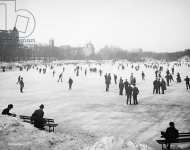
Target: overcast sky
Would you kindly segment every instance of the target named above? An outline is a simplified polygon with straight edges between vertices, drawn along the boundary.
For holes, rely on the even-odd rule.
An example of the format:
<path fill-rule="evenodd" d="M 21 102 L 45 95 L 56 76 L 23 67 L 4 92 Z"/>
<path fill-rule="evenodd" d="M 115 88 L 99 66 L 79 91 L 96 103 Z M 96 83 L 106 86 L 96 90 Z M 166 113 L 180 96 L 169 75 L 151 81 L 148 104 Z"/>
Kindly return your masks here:
<path fill-rule="evenodd" d="M 109 45 L 118 46 L 126 49 L 137 48 L 142 48 L 147 51 L 173 51 L 182 50 L 186 48 L 190 48 L 190 0 L 17 0 L 17 8 L 24 8 L 29 10 L 34 14 L 36 22 L 36 29 L 32 36 L 39 42 L 48 43 L 50 38 L 54 38 L 56 46 L 65 45 L 81 46 L 90 41 L 95 45 L 96 51 L 100 48 Z"/>

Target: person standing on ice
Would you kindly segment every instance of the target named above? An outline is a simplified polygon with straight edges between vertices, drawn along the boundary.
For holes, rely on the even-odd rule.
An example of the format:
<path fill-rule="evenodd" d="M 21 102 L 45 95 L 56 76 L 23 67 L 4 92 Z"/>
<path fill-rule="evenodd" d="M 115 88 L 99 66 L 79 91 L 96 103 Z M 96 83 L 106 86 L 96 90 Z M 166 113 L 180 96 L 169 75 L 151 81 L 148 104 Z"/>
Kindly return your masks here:
<path fill-rule="evenodd" d="M 55 70 L 53 70 L 53 78 L 55 75 Z"/>
<path fill-rule="evenodd" d="M 131 73 L 130 78 L 130 84 L 133 84 L 133 80 L 134 76 L 133 78 L 133 73 Z"/>
<path fill-rule="evenodd" d="M 157 87 L 158 85 L 157 90 L 158 88 L 157 94 L 161 94 L 160 93 L 161 84 L 160 77 L 157 82 L 158 83 Z"/>
<path fill-rule="evenodd" d="M 17 83 L 15 84 L 19 84 L 21 79 L 21 78 L 20 74 L 17 80 Z"/>
<path fill-rule="evenodd" d="M 156 78 L 153 82 L 153 95 L 155 93 L 157 84 L 157 80 Z"/>
<path fill-rule="evenodd" d="M 116 85 L 117 83 L 117 76 L 118 75 L 114 74 L 114 81 Z"/>
<path fill-rule="evenodd" d="M 172 74 L 169 74 L 169 80 L 171 84 L 171 81 L 174 81 L 173 78 Z"/>
<path fill-rule="evenodd" d="M 161 86 L 162 94 L 164 94 L 164 92 L 166 89 L 166 83 L 162 77 Z"/>
<path fill-rule="evenodd" d="M 141 73 L 142 77 L 142 80 L 145 80 L 145 74 L 142 70 L 142 75 Z"/>
<path fill-rule="evenodd" d="M 172 67 L 172 75 L 174 75 L 174 67 Z"/>
<path fill-rule="evenodd" d="M 73 81 L 70 76 L 68 83 L 69 83 L 69 90 L 73 89 L 72 88 Z"/>
<path fill-rule="evenodd" d="M 58 82 L 61 81 L 62 83 L 63 73 L 63 72 L 59 75 Z"/>
<path fill-rule="evenodd" d="M 123 91 L 124 85 L 123 80 L 124 79 L 120 78 L 119 87 L 119 95 L 123 95 Z"/>
<path fill-rule="evenodd" d="M 133 89 L 129 83 L 127 87 L 125 87 L 127 99 L 126 103 L 128 106 L 128 101 L 131 106 L 131 101 L 132 93 Z"/>
<path fill-rule="evenodd" d="M 136 88 L 136 84 L 134 84 L 133 91 L 133 97 L 134 105 L 137 105 L 138 103 L 137 96 L 139 93 L 139 91 L 137 87 Z"/>
<path fill-rule="evenodd" d="M 102 70 L 100 68 L 99 73 L 100 77 L 102 74 Z"/>
<path fill-rule="evenodd" d="M 167 86 L 169 86 L 170 76 L 168 73 L 165 77 L 167 82 Z"/>
<path fill-rule="evenodd" d="M 108 77 L 108 79 L 110 82 L 111 85 L 111 74 L 109 72 Z"/>
<path fill-rule="evenodd" d="M 177 75 L 177 79 L 176 77 L 177 83 L 178 83 L 182 82 L 181 81 L 180 73 L 178 71 Z"/>
<path fill-rule="evenodd" d="M 24 83 L 23 78 L 21 76 L 19 84 L 20 86 L 20 92 L 23 93 Z"/>
<path fill-rule="evenodd" d="M 106 90 L 107 93 L 109 90 L 109 86 L 111 82 L 109 76 L 109 74 L 108 76 L 106 72 L 105 78 Z"/>
<path fill-rule="evenodd" d="M 189 79 L 190 81 L 190 79 L 187 75 L 185 79 L 186 85 L 187 90 L 190 89 Z"/>

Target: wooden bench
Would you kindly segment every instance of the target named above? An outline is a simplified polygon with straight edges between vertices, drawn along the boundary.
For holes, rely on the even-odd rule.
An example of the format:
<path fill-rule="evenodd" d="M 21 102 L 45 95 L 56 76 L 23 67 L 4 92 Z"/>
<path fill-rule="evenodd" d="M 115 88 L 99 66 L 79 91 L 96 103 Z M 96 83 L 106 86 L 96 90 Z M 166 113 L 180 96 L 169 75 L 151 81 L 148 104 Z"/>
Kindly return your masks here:
<path fill-rule="evenodd" d="M 55 123 L 54 120 L 54 119 L 47 118 L 43 118 L 46 120 L 46 124 L 43 126 L 46 126 L 50 129 L 47 131 L 52 132 L 56 131 L 55 130 L 55 126 L 56 127 L 59 125 Z M 33 122 L 31 120 L 31 116 L 27 116 L 22 115 L 18 116 L 21 118 L 20 119 L 24 120 L 22 121 L 25 122 L 33 124 Z"/>
<path fill-rule="evenodd" d="M 186 143 L 190 142 L 190 132 L 185 132 L 187 133 L 179 133 L 179 137 L 174 141 L 173 141 L 169 144 L 176 143 Z M 164 149 L 164 145 L 168 144 L 166 142 L 166 140 L 162 135 L 161 138 L 162 139 L 156 140 L 158 144 L 161 144 L 162 146 L 162 150 L 167 150 L 167 148 L 166 145 Z"/>

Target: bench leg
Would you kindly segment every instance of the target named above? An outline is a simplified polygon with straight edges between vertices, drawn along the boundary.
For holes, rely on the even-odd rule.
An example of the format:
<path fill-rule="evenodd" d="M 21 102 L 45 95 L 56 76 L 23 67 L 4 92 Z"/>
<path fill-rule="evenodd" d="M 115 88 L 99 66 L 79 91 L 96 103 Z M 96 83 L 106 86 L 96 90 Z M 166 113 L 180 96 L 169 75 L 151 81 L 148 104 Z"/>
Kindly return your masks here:
<path fill-rule="evenodd" d="M 53 128 L 53 133 L 54 131 L 54 126 Z"/>

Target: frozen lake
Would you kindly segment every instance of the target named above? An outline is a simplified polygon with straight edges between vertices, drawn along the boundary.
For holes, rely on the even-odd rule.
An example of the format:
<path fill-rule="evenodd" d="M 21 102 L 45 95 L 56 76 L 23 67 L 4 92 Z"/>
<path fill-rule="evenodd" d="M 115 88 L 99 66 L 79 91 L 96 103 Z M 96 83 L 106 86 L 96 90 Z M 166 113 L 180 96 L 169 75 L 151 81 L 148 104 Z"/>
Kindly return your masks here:
<path fill-rule="evenodd" d="M 37 109 L 40 104 L 45 104 L 45 117 L 54 118 L 59 125 L 56 129 L 56 132 L 89 132 L 98 137 L 112 136 L 119 137 L 117 136 L 139 143 L 143 143 L 148 145 L 156 150 L 161 147 L 154 141 L 160 137 L 160 131 L 167 129 L 169 121 L 174 121 L 179 131 L 183 132 L 190 131 L 190 91 L 187 91 L 185 87 L 185 82 L 179 83 L 176 82 L 176 73 L 179 71 L 183 80 L 187 74 L 190 76 L 190 70 L 187 66 L 175 67 L 174 81 L 167 89 L 166 94 L 152 95 L 154 75 L 155 70 L 151 69 L 147 69 L 141 64 L 140 70 L 136 71 L 130 67 L 125 67 L 125 70 L 118 70 L 116 65 L 112 65 L 107 63 L 97 67 L 102 68 L 103 72 L 102 76 L 100 77 L 98 72 L 94 73 L 87 72 L 87 76 L 84 75 L 84 70 L 76 77 L 73 71 L 74 67 L 73 65 L 65 65 L 65 71 L 63 74 L 63 82 L 57 82 L 58 76 L 62 71 L 62 67 L 55 67 L 56 73 L 54 78 L 52 74 L 52 70 L 48 69 L 46 74 L 39 74 L 37 70 L 33 69 L 26 71 L 0 72 L 0 111 L 10 103 L 14 104 L 13 112 L 19 115 L 31 115 L 35 109 Z M 129 78 L 132 72 L 137 79 L 137 87 L 139 88 L 140 94 L 138 95 L 139 105 L 125 105 L 126 96 L 119 96 L 118 84 L 115 86 L 112 75 L 112 81 L 109 92 L 105 92 L 105 86 L 104 75 L 106 72 L 115 73 L 118 75 L 118 81 L 120 76 L 122 76 L 124 80 Z M 16 83 L 19 75 L 23 76 L 25 85 L 23 95 L 19 91 L 19 87 Z M 72 90 L 68 91 L 68 78 L 73 77 L 74 82 Z M 141 81 L 141 73 L 142 69 L 145 73 L 145 81 Z M 168 67 L 164 65 L 164 70 L 163 74 L 165 77 L 165 71 Z M 88 65 L 83 65 L 85 69 L 87 66 Z"/>

